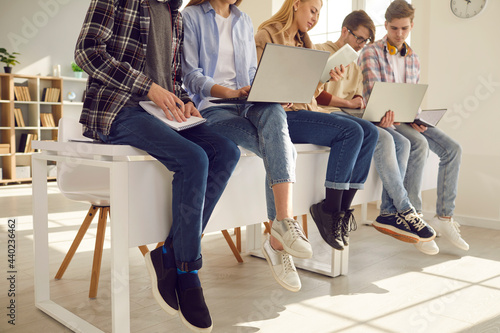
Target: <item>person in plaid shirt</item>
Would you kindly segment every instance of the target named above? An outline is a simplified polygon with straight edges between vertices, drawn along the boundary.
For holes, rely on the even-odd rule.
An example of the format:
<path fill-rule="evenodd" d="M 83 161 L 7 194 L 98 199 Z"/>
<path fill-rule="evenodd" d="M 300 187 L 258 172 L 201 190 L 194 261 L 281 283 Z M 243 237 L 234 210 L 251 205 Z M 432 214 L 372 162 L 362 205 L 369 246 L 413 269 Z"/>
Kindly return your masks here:
<path fill-rule="evenodd" d="M 429 128 L 415 124 L 398 124 L 393 122 L 393 114 L 390 110 L 378 125 L 391 134 L 396 151 L 400 177 L 395 177 L 395 173 L 388 166 L 390 159 L 386 159 L 375 151 L 375 164 L 384 184 L 384 190 L 382 198 L 381 213 L 373 224 L 379 231 L 393 235 L 408 226 L 414 231 L 424 230 L 429 227 L 423 222 L 414 223 L 418 216 L 422 218 L 421 188 L 423 172 L 429 149 L 437 154 L 440 159 L 437 191 L 436 216 L 429 222 L 430 226 L 449 240 L 456 246 L 466 251 L 470 247 L 460 236 L 459 225 L 453 218 L 461 157 L 461 145 L 436 127 Z M 414 7 L 404 0 L 395 0 L 388 8 L 385 15 L 387 34 L 384 38 L 364 48 L 357 61 L 363 73 L 363 94 L 366 101 L 369 97 L 375 81 L 417 84 L 419 82 L 420 68 L 419 58 L 405 41 L 413 27 Z M 398 212 L 395 213 L 394 207 L 398 201 L 405 196 L 406 192 L 415 211 L 411 213 L 411 219 L 398 220 Z M 434 240 L 413 244 L 422 252 L 428 254 L 436 254 L 440 251 Z"/>
<path fill-rule="evenodd" d="M 92 0 L 76 45 L 75 61 L 89 76 L 86 96 L 80 121 L 83 125 L 85 136 L 111 144 L 126 144 L 144 150 L 161 162 L 167 169 L 175 173 L 172 184 L 172 210 L 173 222 L 164 246 L 146 254 L 146 265 L 152 279 L 152 291 L 155 299 L 168 314 L 178 313 L 183 323 L 193 330 L 211 332 L 212 321 L 206 304 L 198 275 L 202 262 L 200 243 L 202 233 L 217 202 L 220 197 L 239 158 L 239 149 L 233 142 L 219 135 L 203 124 L 178 132 L 168 127 L 165 123 L 144 111 L 139 105 L 139 101 L 151 100 L 163 110 L 167 118 L 182 122 L 191 117 L 202 117 L 182 87 L 181 59 L 183 40 L 182 18 L 179 9 L 183 0 L 152 0 L 132 1 L 110 0 Z"/>

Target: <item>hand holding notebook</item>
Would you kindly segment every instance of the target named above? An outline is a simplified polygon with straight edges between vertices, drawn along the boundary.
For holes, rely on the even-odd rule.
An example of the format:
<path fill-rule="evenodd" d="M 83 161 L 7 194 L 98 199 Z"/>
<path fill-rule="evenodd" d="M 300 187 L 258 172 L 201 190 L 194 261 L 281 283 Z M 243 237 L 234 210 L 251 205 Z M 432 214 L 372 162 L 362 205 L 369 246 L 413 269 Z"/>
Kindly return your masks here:
<path fill-rule="evenodd" d="M 203 123 L 207 120 L 206 119 L 193 116 L 189 118 L 184 122 L 178 122 L 174 119 L 175 120 L 168 120 L 163 110 L 152 101 L 140 101 L 139 104 L 145 111 L 163 121 L 170 127 L 177 131 L 179 131 L 193 127 Z"/>

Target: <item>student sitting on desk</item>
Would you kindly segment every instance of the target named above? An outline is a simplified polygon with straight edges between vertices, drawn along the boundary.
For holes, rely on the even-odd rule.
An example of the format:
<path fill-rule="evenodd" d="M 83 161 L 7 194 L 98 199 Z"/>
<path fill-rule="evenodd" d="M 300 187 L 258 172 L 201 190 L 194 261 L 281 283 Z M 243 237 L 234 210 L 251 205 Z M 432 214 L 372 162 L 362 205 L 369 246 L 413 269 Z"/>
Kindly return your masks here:
<path fill-rule="evenodd" d="M 456 246 L 464 250 L 468 250 L 469 246 L 460 236 L 459 225 L 452 217 L 455 206 L 455 199 L 457 194 L 458 178 L 461 156 L 461 148 L 459 144 L 437 128 L 429 128 L 415 124 L 395 124 L 391 117 L 386 117 L 379 125 L 389 131 L 393 137 L 397 147 L 402 138 L 410 142 L 411 146 L 408 161 L 400 161 L 401 176 L 404 180 L 404 186 L 417 214 L 422 215 L 421 188 L 424 167 L 428 154 L 429 148 L 438 155 L 440 159 L 437 191 L 436 216 L 428 223 Z M 390 4 L 385 14 L 387 35 L 379 41 L 365 47 L 361 52 L 358 63 L 363 73 L 364 81 L 364 98 L 368 99 L 375 82 L 419 83 L 420 66 L 418 57 L 405 41 L 413 27 L 414 10 L 413 6 L 404 0 L 396 0 Z M 374 223 L 380 229 L 400 229 L 404 226 L 393 211 L 385 211 L 381 209 L 381 214 Z M 437 254 L 439 249 L 434 241 L 416 243 L 415 246 L 424 253 L 431 254 Z M 401 179 L 392 177 L 393 183 L 397 183 L 401 191 Z M 387 202 L 383 198 L 383 207 L 387 207 Z M 423 229 L 423 224 L 417 224 Z M 390 127 L 394 124 L 395 130 Z"/>
<path fill-rule="evenodd" d="M 184 82 L 187 90 L 197 104 L 201 113 L 207 120 L 212 129 L 262 157 L 267 174 L 266 187 L 272 188 L 277 210 L 276 218 L 271 223 L 271 237 L 263 243 L 263 253 L 271 265 L 273 276 L 285 288 L 292 291 L 299 291 L 302 286 L 291 256 L 309 259 L 312 255 L 312 248 L 297 221 L 293 219 L 292 194 L 292 186 L 295 181 L 295 168 L 296 152 L 288 133 L 285 111 L 281 105 L 276 103 L 230 104 L 213 104 L 210 99 L 247 96 L 257 68 L 257 63 L 252 23 L 249 16 L 237 9 L 242 0 L 191 0 L 183 11 L 186 40 L 183 57 Z"/>
<path fill-rule="evenodd" d="M 80 121 L 83 125 L 85 136 L 112 144 L 125 144 L 144 150 L 161 162 L 166 168 L 174 172 L 172 187 L 172 225 L 164 246 L 146 254 L 146 263 L 153 282 L 152 289 L 155 299 L 168 314 L 180 314 L 182 322 L 191 329 L 210 333 L 212 327 L 212 321 L 206 304 L 197 271 L 202 267 L 201 236 L 212 212 L 223 191 L 239 157 L 239 149 L 233 142 L 216 133 L 205 124 L 177 132 L 160 120 L 144 111 L 139 105 L 139 101 L 151 100 L 163 109 L 167 118 L 181 122 L 190 117 L 201 116 L 181 86 L 182 20 L 178 10 L 182 1 L 127 1 L 93 0 L 88 11 L 76 46 L 75 59 L 79 66 L 89 74 L 86 96 Z"/>
<path fill-rule="evenodd" d="M 400 240 L 414 243 L 424 240 L 432 240 L 435 236 L 433 230 L 425 227 L 418 231 L 418 227 L 426 224 L 418 215 L 412 205 L 403 184 L 403 180 L 409 153 L 409 141 L 402 137 L 391 128 L 383 128 L 378 126 L 379 136 L 373 157 L 375 165 L 383 184 L 383 189 L 381 211 L 381 216 L 389 216 L 394 222 L 394 227 L 390 229 L 384 225 L 381 230 Z M 329 82 L 324 85 L 324 90 L 317 98 L 318 103 L 331 110 L 338 111 L 340 107 L 350 107 L 363 108 L 364 104 L 362 97 L 363 89 L 363 77 L 360 67 L 355 63 L 351 63 L 348 67 L 343 79 L 337 82 Z M 366 44 L 374 39 L 375 33 L 375 25 L 369 16 L 364 11 L 360 10 L 348 14 L 343 22 L 340 38 L 334 43 L 329 41 L 323 44 L 317 44 L 316 48 L 334 53 L 347 43 L 356 51 L 360 51 Z M 364 120 L 339 112 L 334 113 L 348 117 L 361 124 L 365 123 Z M 386 118 L 394 116 L 390 111 Z M 378 229 L 378 222 L 374 222 Z M 400 223 L 395 223 L 400 219 Z"/>
<path fill-rule="evenodd" d="M 286 112 L 290 136 L 293 143 L 310 143 L 331 148 L 329 157 L 325 183 L 326 191 L 326 198 L 320 202 L 311 206 L 310 210 L 314 220 L 324 240 L 333 247 L 342 251 L 348 243 L 348 227 L 352 213 L 350 209 L 351 203 L 357 190 L 362 189 L 367 176 L 378 135 L 376 128 L 369 123 L 365 126 L 361 126 L 350 118 L 316 112 L 320 110 L 314 98 L 309 104 L 296 104 Z M 261 24 L 255 38 L 257 46 L 257 54 L 259 60 L 267 43 L 273 43 L 297 47 L 315 48 L 307 33 L 317 22 L 322 4 L 322 0 L 285 0 L 279 11 L 268 20 Z M 331 70 L 331 74 L 335 81 L 341 78 L 342 73 Z M 273 217 L 273 212 L 268 212 L 269 217 Z M 317 89 L 315 97 L 320 93 Z"/>

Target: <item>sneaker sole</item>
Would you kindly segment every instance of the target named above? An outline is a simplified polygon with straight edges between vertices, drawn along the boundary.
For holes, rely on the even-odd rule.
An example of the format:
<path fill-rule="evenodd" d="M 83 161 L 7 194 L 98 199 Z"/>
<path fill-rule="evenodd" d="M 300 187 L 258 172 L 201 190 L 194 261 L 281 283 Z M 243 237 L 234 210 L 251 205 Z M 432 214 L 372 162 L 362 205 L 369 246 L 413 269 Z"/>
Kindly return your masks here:
<path fill-rule="evenodd" d="M 302 259 L 311 259 L 313 254 L 312 251 L 307 253 L 301 252 L 296 251 L 290 248 L 284 241 L 281 235 L 271 228 L 271 235 L 280 241 L 280 242 L 283 246 L 284 250 L 289 254 L 295 257 Z"/>
<path fill-rule="evenodd" d="M 273 276 L 276 281 L 283 287 L 288 290 L 293 292 L 297 292 L 300 291 L 301 287 L 300 285 L 297 289 L 297 287 L 294 287 L 286 284 L 280 279 L 279 278 L 274 271 L 271 261 L 266 251 L 262 248 L 262 252 L 271 270 Z"/>
<path fill-rule="evenodd" d="M 319 231 L 321 236 L 326 243 L 335 249 L 339 251 L 343 251 L 345 249 L 342 246 L 334 244 L 330 244 L 327 240 L 327 236 L 322 227 L 316 222 L 317 220 L 313 211 L 312 206 L 311 206 L 309 211 Z"/>
<path fill-rule="evenodd" d="M 179 308 L 179 312 L 178 310 L 179 316 L 183 324 L 189 329 L 194 332 L 204 333 L 208 333 L 212 331 L 213 325 L 213 324 L 209 327 L 205 328 L 201 328 L 193 325 L 182 315 L 182 311 L 180 311 L 180 306 Z"/>
<path fill-rule="evenodd" d="M 145 256 L 145 260 L 147 269 L 151 278 L 152 284 L 152 293 L 154 298 L 160 306 L 164 311 L 171 315 L 173 315 L 177 314 L 178 310 L 175 309 L 168 305 L 163 299 L 163 298 L 160 293 L 158 287 L 158 282 L 156 272 L 153 265 L 150 252 L 148 252 Z"/>
<path fill-rule="evenodd" d="M 388 235 L 401 241 L 408 243 L 418 243 L 421 239 L 417 236 L 411 236 L 399 233 L 398 232 L 388 228 L 381 224 L 378 224 L 375 220 L 372 224 L 375 229 L 380 232 Z"/>

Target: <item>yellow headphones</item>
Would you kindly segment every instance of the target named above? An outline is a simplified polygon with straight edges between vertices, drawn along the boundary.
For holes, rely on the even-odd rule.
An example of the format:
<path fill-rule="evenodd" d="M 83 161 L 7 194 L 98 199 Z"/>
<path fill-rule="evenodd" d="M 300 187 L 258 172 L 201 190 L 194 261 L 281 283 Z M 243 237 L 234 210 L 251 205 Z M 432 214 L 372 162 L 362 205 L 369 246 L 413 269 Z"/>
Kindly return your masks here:
<path fill-rule="evenodd" d="M 395 55 L 397 52 L 397 48 L 389 43 L 389 41 L 387 41 L 387 49 L 390 55 Z M 402 50 L 401 48 L 400 53 L 401 56 L 406 56 L 407 54 L 407 45 L 405 41 L 403 44 Z"/>

